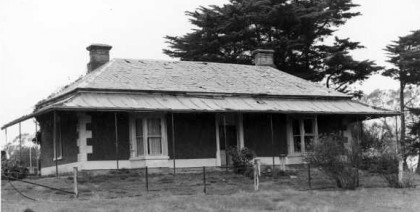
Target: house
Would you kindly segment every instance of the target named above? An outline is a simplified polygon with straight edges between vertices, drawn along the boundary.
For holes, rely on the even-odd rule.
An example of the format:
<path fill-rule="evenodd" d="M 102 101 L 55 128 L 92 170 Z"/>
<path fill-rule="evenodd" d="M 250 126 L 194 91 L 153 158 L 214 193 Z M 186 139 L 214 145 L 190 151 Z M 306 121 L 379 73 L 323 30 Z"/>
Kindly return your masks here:
<path fill-rule="evenodd" d="M 30 118 L 35 117 L 40 126 L 41 158 L 41 175 L 70 172 L 74 166 L 81 170 L 153 167 L 177 167 L 224 166 L 229 164 L 226 154 L 227 147 L 247 147 L 253 150 L 263 164 L 279 163 L 279 155 L 286 154 L 287 164 L 302 164 L 302 157 L 318 140 L 319 135 L 337 132 L 347 137 L 350 143 L 353 139 L 350 128 L 354 123 L 369 118 L 399 115 L 395 112 L 376 108 L 352 100 L 349 96 L 288 74 L 274 68 L 272 50 L 255 50 L 255 65 L 245 65 L 202 62 L 144 60 L 134 59 L 110 59 L 109 53 L 112 47 L 108 45 L 93 44 L 86 48 L 91 55 L 86 75 L 37 104 L 33 113 L 22 117 L 3 126 L 4 128 Z"/>

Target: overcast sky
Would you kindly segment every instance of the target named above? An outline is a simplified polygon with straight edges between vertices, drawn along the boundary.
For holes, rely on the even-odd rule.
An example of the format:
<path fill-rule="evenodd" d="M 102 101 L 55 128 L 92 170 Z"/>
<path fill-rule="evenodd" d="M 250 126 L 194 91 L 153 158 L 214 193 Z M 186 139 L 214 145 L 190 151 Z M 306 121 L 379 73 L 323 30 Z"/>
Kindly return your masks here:
<path fill-rule="evenodd" d="M 86 65 L 88 61 L 88 53 L 85 48 L 91 43 L 105 43 L 113 46 L 111 57 L 122 58 L 161 59 L 172 60 L 161 52 L 167 46 L 163 37 L 167 35 L 182 35 L 191 30 L 192 26 L 183 12 L 193 10 L 199 6 L 213 4 L 220 5 L 229 1 L 225 0 L 157 0 L 149 1 L 127 0 L 116 1 L 106 0 L 73 0 L 69 1 L 49 0 L 0 0 L 0 126 L 20 116 L 31 112 L 36 102 L 44 98 L 54 91 L 78 78 L 86 72 Z M 352 19 L 336 33 L 340 38 L 349 37 L 354 41 L 359 41 L 368 48 L 354 52 L 354 58 L 375 60 L 379 65 L 387 66 L 384 47 L 399 36 L 407 35 L 411 30 L 420 29 L 420 0 L 353 0 L 362 6 L 356 9 L 364 15 Z M 360 86 L 365 92 L 369 92 L 376 88 L 397 88 L 397 83 L 385 78 L 377 76 L 372 78 Z M 35 129 L 32 120 L 23 123 L 22 128 L 23 132 L 33 133 Z M 8 140 L 11 141 L 18 133 L 18 125 L 8 128 Z M 0 134 L 0 145 L 5 143 L 5 134 L 3 130 Z"/>

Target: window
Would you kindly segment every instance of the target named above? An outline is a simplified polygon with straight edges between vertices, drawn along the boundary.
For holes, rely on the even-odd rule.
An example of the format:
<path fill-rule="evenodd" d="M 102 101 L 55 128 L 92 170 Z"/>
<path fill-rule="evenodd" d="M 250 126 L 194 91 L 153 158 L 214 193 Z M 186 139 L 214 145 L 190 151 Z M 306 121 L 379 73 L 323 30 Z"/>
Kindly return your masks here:
<path fill-rule="evenodd" d="M 298 154 L 308 152 L 313 150 L 314 145 L 317 141 L 317 122 L 316 117 L 307 117 L 303 118 L 292 118 L 290 124 L 292 129 L 291 130 L 291 145 L 290 152 L 292 153 L 296 153 Z"/>
<path fill-rule="evenodd" d="M 134 143 L 135 148 L 134 152 L 135 152 L 134 157 L 148 156 L 160 156 L 165 155 L 166 151 L 166 142 L 164 128 L 165 123 L 163 117 L 149 116 L 145 117 L 134 117 L 134 137 L 135 145 Z"/>

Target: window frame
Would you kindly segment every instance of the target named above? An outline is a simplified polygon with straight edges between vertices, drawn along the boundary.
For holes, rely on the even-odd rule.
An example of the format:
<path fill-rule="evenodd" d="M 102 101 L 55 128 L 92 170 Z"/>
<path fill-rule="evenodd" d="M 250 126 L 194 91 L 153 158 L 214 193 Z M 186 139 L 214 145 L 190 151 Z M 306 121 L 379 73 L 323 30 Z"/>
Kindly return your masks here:
<path fill-rule="evenodd" d="M 318 128 L 318 124 L 317 117 L 318 116 L 315 115 L 311 116 L 289 116 L 288 119 L 288 151 L 290 155 L 304 155 L 309 152 L 307 150 L 306 152 L 305 140 L 305 136 L 313 136 L 314 138 L 314 144 L 317 144 L 319 139 Z M 299 152 L 295 151 L 295 144 L 294 139 L 297 135 L 294 134 L 293 123 L 295 120 L 299 121 L 299 134 L 300 134 L 299 138 L 301 146 L 301 151 Z M 304 120 L 311 120 L 312 122 L 312 133 L 306 133 L 305 130 L 304 124 Z"/>
<path fill-rule="evenodd" d="M 168 152 L 167 130 L 167 126 L 166 119 L 164 114 L 152 113 L 131 113 L 130 116 L 130 135 L 131 139 L 130 146 L 130 159 L 169 159 Z M 148 119 L 159 119 L 161 127 L 161 136 L 160 134 L 161 142 L 161 155 L 155 155 L 149 154 L 149 150 L 148 147 L 149 143 L 148 128 L 147 130 L 148 124 Z M 138 153 L 137 143 L 136 124 L 137 119 L 142 119 L 142 124 L 143 150 L 143 154 Z M 157 136 L 151 136 L 152 138 Z"/>

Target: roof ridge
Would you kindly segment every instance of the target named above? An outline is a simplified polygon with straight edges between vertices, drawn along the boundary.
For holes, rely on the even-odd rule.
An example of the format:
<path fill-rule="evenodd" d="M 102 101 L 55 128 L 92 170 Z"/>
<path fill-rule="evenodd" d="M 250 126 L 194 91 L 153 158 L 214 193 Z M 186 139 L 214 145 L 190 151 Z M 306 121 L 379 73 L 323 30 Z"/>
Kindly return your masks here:
<path fill-rule="evenodd" d="M 304 79 L 276 68 L 269 66 L 259 66 L 247 64 L 224 63 L 217 62 L 197 61 L 185 61 L 173 60 L 153 59 L 145 59 L 125 58 L 114 58 L 114 60 L 118 60 L 122 61 L 126 60 L 139 61 L 163 62 L 178 62 L 185 63 L 183 62 L 191 63 L 208 64 L 206 63 L 213 64 L 227 65 L 240 66 L 254 67 L 257 69 L 261 69 L 259 70 L 265 69 L 267 70 L 280 72 L 280 74 L 287 75 L 285 76 L 291 77 L 297 80 L 301 83 L 309 83 L 315 86 L 328 92 L 329 93 L 337 93 L 336 95 L 340 94 L 344 96 L 351 97 L 350 95 L 346 94 L 330 88 L 325 87 L 318 83 L 308 80 Z"/>

